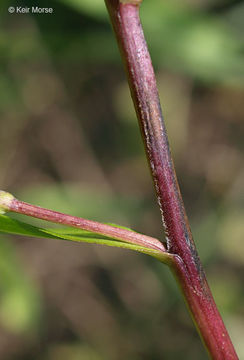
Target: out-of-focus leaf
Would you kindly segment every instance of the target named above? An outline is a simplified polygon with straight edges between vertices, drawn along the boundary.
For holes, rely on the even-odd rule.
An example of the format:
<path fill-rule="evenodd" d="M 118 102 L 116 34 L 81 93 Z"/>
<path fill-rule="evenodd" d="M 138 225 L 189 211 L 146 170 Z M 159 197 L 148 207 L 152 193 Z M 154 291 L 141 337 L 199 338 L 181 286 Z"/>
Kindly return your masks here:
<path fill-rule="evenodd" d="M 67 5 L 72 7 L 77 10 L 79 10 L 91 16 L 105 18 L 106 16 L 106 11 L 104 1 L 98 0 L 58 0 L 61 2 Z"/>
<path fill-rule="evenodd" d="M 175 70 L 182 71 L 194 77 L 197 77 L 207 81 L 226 81 L 239 83 L 243 82 L 243 77 L 244 59 L 242 49 L 244 45 L 227 24 L 219 18 L 213 16 L 205 15 L 187 6 L 175 6 L 175 2 L 163 2 L 159 0 L 152 0 L 143 2 L 142 18 L 148 43 L 152 53 L 155 62 L 159 65 L 164 63 L 168 66 Z"/>
<path fill-rule="evenodd" d="M 39 321 L 41 310 L 41 301 L 37 289 L 35 289 L 26 276 L 21 266 L 16 258 L 14 249 L 9 242 L 5 242 L 1 236 L 0 245 L 0 271 L 1 275 L 0 288 L 1 293 L 0 298 L 0 320 L 2 325 L 12 332 L 16 332 L 16 333 L 29 331 L 35 328 Z"/>
<path fill-rule="evenodd" d="M 244 212 L 243 209 L 238 209 L 239 211 L 227 213 L 223 221 L 222 225 L 219 229 L 218 234 L 218 240 L 219 240 L 218 244 L 220 253 L 227 259 L 235 264 L 242 265 L 243 267 L 244 261 L 243 243 L 244 233 L 244 224 L 243 220 L 244 216 Z"/>

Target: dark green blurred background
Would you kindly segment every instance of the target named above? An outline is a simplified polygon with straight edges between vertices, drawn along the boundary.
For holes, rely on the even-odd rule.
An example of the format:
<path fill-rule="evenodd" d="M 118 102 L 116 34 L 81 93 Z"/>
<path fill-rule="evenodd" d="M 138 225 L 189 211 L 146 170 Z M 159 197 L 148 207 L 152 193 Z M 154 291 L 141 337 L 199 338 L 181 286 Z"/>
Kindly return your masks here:
<path fill-rule="evenodd" d="M 23 200 L 87 218 L 129 226 L 137 230 L 163 239 L 162 227 L 140 136 L 118 50 L 110 27 L 103 0 L 17 1 L 0 0 L 0 188 L 12 192 Z M 144 0 L 141 11 L 146 36 L 155 67 L 173 155 L 179 180 L 194 236 L 216 300 L 240 357 L 244 360 L 244 195 L 243 141 L 244 93 L 244 2 L 231 0 Z M 0 358 L 6 360 L 79 360 L 111 360 L 208 359 L 195 330 L 174 280 L 166 267 L 146 256 L 123 250 L 48 240 L 1 236 L 0 247 Z M 8 6 L 37 5 L 53 7 L 53 15 L 8 14 Z"/>

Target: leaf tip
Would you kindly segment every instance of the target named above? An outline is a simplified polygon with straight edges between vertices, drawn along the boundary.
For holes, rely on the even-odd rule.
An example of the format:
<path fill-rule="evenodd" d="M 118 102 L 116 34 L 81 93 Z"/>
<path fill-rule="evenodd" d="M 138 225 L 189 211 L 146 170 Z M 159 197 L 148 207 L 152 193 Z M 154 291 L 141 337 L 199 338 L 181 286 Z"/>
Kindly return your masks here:
<path fill-rule="evenodd" d="M 14 200 L 14 196 L 11 194 L 7 192 L 0 190 L 0 214 L 3 214 L 9 210 L 12 202 Z"/>

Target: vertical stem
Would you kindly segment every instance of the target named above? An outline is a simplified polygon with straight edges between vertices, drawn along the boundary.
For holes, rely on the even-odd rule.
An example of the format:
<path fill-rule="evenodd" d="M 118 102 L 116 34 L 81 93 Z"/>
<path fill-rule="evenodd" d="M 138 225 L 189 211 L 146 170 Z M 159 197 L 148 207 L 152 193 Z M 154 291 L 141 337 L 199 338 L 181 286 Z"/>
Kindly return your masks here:
<path fill-rule="evenodd" d="M 213 359 L 237 359 L 237 356 L 208 286 L 205 275 L 191 233 L 176 176 L 169 148 L 168 139 L 162 114 L 154 72 L 144 36 L 139 16 L 139 6 L 142 0 L 105 0 L 124 63 L 133 100 L 141 130 L 159 204 L 162 216 L 163 225 L 167 242 L 167 249 L 169 253 L 177 255 L 171 268 L 179 283 L 196 325 L 207 348 Z"/>

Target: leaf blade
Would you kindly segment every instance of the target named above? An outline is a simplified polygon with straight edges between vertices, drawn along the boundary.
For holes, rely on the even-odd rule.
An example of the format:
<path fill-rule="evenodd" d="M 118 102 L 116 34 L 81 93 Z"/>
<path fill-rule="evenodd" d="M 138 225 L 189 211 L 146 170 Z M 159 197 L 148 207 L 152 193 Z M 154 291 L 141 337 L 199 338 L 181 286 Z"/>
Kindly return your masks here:
<path fill-rule="evenodd" d="M 94 244 L 103 245 L 137 251 L 151 256 L 155 257 L 161 261 L 165 262 L 169 262 L 170 255 L 162 252 L 139 245 L 133 244 L 119 240 L 104 236 L 85 230 L 69 227 L 53 229 L 47 228 L 42 228 L 34 226 L 12 218 L 8 216 L 4 215 L 0 215 L 0 233 L 27 236 L 41 238 L 49 238 L 57 240 L 64 240 L 76 242 L 80 242 Z"/>

